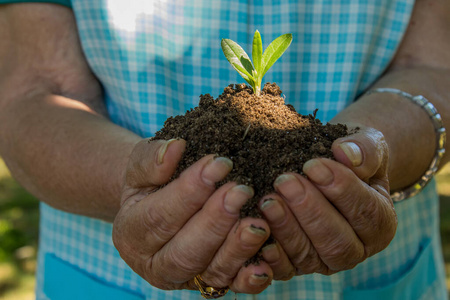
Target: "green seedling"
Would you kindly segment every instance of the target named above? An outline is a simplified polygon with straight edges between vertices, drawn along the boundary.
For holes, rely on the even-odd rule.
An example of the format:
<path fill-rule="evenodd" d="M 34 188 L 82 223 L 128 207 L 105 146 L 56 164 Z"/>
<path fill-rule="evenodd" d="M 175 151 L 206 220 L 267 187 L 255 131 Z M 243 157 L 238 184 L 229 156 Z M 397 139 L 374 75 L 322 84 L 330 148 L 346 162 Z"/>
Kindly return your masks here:
<path fill-rule="evenodd" d="M 229 39 L 222 39 L 221 44 L 224 55 L 233 67 L 252 87 L 255 94 L 260 96 L 262 79 L 266 73 L 288 48 L 292 41 L 292 34 L 285 34 L 280 36 L 270 43 L 270 44 L 263 53 L 263 50 L 261 36 L 258 30 L 256 30 L 254 35 L 252 47 L 252 52 L 253 64 L 246 52 L 235 42 Z"/>

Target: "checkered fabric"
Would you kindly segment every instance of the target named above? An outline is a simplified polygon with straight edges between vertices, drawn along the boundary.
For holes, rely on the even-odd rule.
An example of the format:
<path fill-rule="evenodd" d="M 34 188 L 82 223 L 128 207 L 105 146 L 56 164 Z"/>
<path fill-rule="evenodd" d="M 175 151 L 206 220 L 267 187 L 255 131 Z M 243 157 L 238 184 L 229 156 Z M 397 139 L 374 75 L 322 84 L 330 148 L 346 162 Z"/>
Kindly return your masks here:
<path fill-rule="evenodd" d="M 161 127 L 167 117 L 183 113 L 198 104 L 199 95 L 209 93 L 216 97 L 229 83 L 240 83 L 244 80 L 230 67 L 220 48 L 220 38 L 229 38 L 237 42 L 250 53 L 253 34 L 256 29 L 260 30 L 264 46 L 280 35 L 289 32 L 293 34 L 292 45 L 266 76 L 264 81 L 277 82 L 289 102 L 302 114 L 307 114 L 318 108 L 318 117 L 326 122 L 348 105 L 382 74 L 393 56 L 406 29 L 413 6 L 412 0 L 216 0 L 183 1 L 179 0 L 101 0 L 73 0 L 72 4 L 76 17 L 82 45 L 90 66 L 105 88 L 105 99 L 112 121 L 145 137 L 150 136 Z M 384 290 L 413 296 L 408 299 L 446 299 L 438 227 L 438 201 L 434 184 L 430 184 L 422 194 L 396 205 L 399 221 L 398 233 L 388 248 L 351 270 L 328 276 L 316 274 L 296 277 L 288 282 L 275 282 L 260 295 L 238 295 L 238 299 L 358 299 L 358 292 Z M 112 286 L 141 295 L 145 299 L 201 299 L 197 291 L 162 291 L 152 287 L 132 271 L 120 258 L 111 241 L 112 225 L 101 221 L 60 211 L 41 204 L 41 234 L 37 291 L 37 299 L 46 299 L 44 291 L 45 258 L 50 254 L 97 280 Z M 435 280 L 420 290 L 405 291 L 400 285 L 408 274 L 413 273 L 424 249 L 428 248 L 435 266 Z M 232 292 L 223 299 L 236 299 Z"/>

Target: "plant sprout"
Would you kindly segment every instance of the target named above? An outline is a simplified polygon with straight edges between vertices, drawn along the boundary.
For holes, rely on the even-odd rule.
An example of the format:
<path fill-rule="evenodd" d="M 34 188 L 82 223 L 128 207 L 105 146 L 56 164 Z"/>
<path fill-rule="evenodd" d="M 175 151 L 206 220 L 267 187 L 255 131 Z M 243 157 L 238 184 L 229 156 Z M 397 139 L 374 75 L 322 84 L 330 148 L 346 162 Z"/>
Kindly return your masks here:
<path fill-rule="evenodd" d="M 233 67 L 252 87 L 255 94 L 260 96 L 262 78 L 266 73 L 288 48 L 292 41 L 292 34 L 285 34 L 280 36 L 270 43 L 263 54 L 263 50 L 261 36 L 258 30 L 256 30 L 253 38 L 252 49 L 253 64 L 246 52 L 235 42 L 229 39 L 222 39 L 221 44 L 224 55 Z"/>

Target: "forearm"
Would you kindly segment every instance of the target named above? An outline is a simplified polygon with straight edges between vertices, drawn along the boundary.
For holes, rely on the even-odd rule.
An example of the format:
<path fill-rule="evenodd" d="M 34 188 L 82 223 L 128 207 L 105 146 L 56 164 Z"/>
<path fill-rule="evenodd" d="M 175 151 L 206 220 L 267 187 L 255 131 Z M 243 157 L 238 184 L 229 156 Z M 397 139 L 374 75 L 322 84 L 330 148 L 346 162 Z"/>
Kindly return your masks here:
<path fill-rule="evenodd" d="M 78 36 L 75 19 L 71 10 L 63 6 L 45 3 L 27 3 L 0 6 L 0 100 L 0 153 L 16 179 L 27 189 L 41 200 L 56 208 L 71 212 L 112 221 L 119 208 L 121 189 L 128 157 L 133 147 L 140 138 L 134 134 L 114 124 L 107 119 L 100 84 L 92 72 L 83 54 Z"/>
<path fill-rule="evenodd" d="M 134 134 L 112 123 L 104 117 L 96 113 L 85 104 L 60 96 L 39 93 L 30 99 L 19 99 L 12 101 L 0 111 L 0 152 L 15 178 L 27 189 L 41 200 L 52 206 L 66 211 L 112 221 L 120 206 L 120 192 L 129 153 L 140 138 Z"/>
<path fill-rule="evenodd" d="M 383 93 L 363 96 L 333 119 L 334 122 L 356 123 L 375 128 L 383 133 L 389 146 L 390 154 L 389 178 L 391 190 L 397 190 L 409 186 L 418 180 L 428 168 L 436 150 L 436 132 L 429 117 L 424 110 L 407 99 L 391 94 Z M 385 74 L 372 88 L 381 87 L 387 87 L 396 88 L 414 95 L 423 95 L 435 106 L 443 118 L 444 126 L 450 123 L 450 109 L 446 95 L 450 95 L 450 71 L 443 69 L 420 67 L 396 69 Z M 441 165 L 448 161 L 448 155 L 445 155 Z"/>
<path fill-rule="evenodd" d="M 450 117 L 450 106 L 449 102 L 450 88 L 450 36 L 448 32 L 450 28 L 450 1 L 422 0 L 416 2 L 409 26 L 401 44 L 386 73 L 370 88 L 383 87 L 397 88 L 413 95 L 423 95 L 436 107 L 443 120 L 444 127 L 449 131 Z M 383 133 L 388 143 L 390 152 L 390 162 L 389 175 L 391 190 L 397 190 L 413 184 L 428 168 L 436 150 L 436 134 L 431 121 L 425 111 L 407 99 L 398 96 L 382 93 L 362 97 L 336 117 L 333 121 L 348 122 L 355 122 L 378 129 Z M 441 167 L 449 158 L 449 146 L 442 162 Z"/>

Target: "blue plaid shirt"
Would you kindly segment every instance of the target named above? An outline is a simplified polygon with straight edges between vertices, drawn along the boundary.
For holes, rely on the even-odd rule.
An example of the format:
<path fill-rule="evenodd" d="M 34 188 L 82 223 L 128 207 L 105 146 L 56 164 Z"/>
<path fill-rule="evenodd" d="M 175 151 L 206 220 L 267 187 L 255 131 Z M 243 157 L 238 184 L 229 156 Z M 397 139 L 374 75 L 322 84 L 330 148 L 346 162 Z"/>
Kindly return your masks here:
<path fill-rule="evenodd" d="M 318 108 L 318 117 L 325 122 L 347 106 L 383 73 L 393 56 L 407 27 L 413 6 L 413 0 L 322 0 L 318 1 L 270 0 L 200 0 L 196 1 L 154 0 L 100 0 L 73 0 L 72 4 L 77 22 L 83 50 L 92 69 L 104 86 L 106 102 L 112 121 L 145 137 L 151 136 L 160 128 L 167 117 L 183 113 L 198 104 L 200 94 L 219 95 L 228 84 L 244 82 L 230 66 L 220 50 L 220 38 L 229 38 L 239 43 L 249 54 L 253 33 L 257 28 L 261 33 L 264 46 L 278 36 L 288 32 L 293 34 L 293 44 L 265 77 L 265 81 L 277 82 L 282 89 L 288 103 L 293 104 L 300 113 L 307 114 Z M 438 199 L 432 183 L 419 196 L 395 205 L 399 220 L 398 233 L 388 248 L 351 270 L 328 276 L 316 274 L 296 277 L 286 282 L 275 282 L 260 295 L 238 295 L 239 300 L 252 299 L 445 299 L 446 295 L 438 228 Z M 202 299 L 197 291 L 164 291 L 154 288 L 138 276 L 122 261 L 111 240 L 112 225 L 98 220 L 63 212 L 41 204 L 41 233 L 37 290 L 37 299 Z M 235 299 L 232 292 L 224 299 Z"/>

